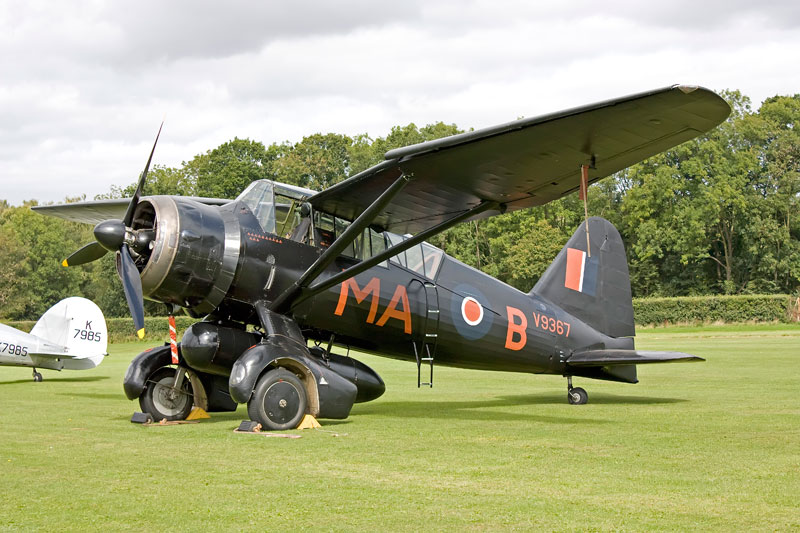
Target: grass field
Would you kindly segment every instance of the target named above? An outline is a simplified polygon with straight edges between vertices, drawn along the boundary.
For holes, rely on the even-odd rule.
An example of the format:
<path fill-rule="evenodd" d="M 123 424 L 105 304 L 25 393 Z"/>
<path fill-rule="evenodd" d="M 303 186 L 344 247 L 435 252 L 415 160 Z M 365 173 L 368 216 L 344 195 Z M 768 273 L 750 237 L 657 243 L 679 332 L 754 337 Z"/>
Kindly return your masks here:
<path fill-rule="evenodd" d="M 564 378 L 436 368 L 436 388 L 417 390 L 414 364 L 366 356 L 361 359 L 381 373 L 388 390 L 378 401 L 356 405 L 346 421 L 324 421 L 322 430 L 293 431 L 300 440 L 235 434 L 231 431 L 247 416 L 245 408 L 193 425 L 144 427 L 128 422 L 138 405 L 125 399 L 120 382 L 128 363 L 146 344 L 112 344 L 110 357 L 97 369 L 81 372 L 43 371 L 45 382 L 32 383 L 29 369 L 0 368 L 0 530 L 183 530 L 204 531 L 227 530 L 516 530 L 600 531 L 611 530 L 787 530 L 800 528 L 800 327 L 784 325 L 766 326 L 646 329 L 640 332 L 638 348 L 683 350 L 707 358 L 707 363 L 640 366 L 640 384 L 632 385 L 575 379 L 589 394 L 589 405 L 568 406 Z"/>

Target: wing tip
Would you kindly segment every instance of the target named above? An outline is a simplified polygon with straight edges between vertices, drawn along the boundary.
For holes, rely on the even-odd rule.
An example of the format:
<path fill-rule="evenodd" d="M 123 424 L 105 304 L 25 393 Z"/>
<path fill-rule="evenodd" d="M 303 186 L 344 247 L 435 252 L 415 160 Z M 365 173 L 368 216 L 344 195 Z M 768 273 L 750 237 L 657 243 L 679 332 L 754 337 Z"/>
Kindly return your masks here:
<path fill-rule="evenodd" d="M 144 338 L 145 334 L 145 328 L 140 328 L 142 329 L 137 330 L 136 334 L 140 340 Z"/>

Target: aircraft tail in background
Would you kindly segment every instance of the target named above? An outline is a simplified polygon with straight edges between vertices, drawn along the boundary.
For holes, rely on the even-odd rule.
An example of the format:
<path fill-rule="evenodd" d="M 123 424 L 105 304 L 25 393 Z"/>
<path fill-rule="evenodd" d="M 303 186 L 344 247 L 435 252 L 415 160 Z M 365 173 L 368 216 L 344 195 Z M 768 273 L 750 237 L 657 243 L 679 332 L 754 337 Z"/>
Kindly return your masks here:
<path fill-rule="evenodd" d="M 94 302 L 81 297 L 71 297 L 60 301 L 45 312 L 34 326 L 30 333 L 60 348 L 64 368 L 77 370 L 92 368 L 100 364 L 107 353 L 108 332 L 103 313 Z M 49 355 L 46 347 L 43 347 L 39 355 Z"/>

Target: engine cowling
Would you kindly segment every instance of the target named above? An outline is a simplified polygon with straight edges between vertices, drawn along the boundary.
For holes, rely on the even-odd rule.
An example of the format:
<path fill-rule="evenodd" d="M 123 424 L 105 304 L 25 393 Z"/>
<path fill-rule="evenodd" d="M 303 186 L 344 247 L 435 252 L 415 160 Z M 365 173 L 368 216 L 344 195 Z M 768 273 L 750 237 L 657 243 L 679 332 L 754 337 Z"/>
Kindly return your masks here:
<path fill-rule="evenodd" d="M 141 235 L 152 235 L 151 239 L 133 246 L 140 256 L 134 259 L 141 274 L 143 295 L 147 299 L 181 306 L 187 309 L 190 315 L 197 317 L 203 316 L 214 310 L 223 300 L 235 275 L 241 247 L 240 225 L 234 211 L 235 206 L 209 206 L 189 199 L 167 196 L 153 196 L 142 198 L 136 208 L 132 228 Z"/>

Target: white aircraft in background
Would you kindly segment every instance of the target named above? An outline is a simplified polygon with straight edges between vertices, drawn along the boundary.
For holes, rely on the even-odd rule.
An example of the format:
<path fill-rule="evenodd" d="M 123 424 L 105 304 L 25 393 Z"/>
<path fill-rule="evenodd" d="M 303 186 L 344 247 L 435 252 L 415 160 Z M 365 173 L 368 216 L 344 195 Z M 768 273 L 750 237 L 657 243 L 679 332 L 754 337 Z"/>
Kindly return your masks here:
<path fill-rule="evenodd" d="M 6 325 L 0 324 L 0 366 L 20 366 L 33 368 L 33 378 L 36 383 L 42 381 L 42 375 L 35 368 L 80 370 L 93 368 L 99 365 L 107 354 L 107 326 L 102 312 L 94 302 L 81 297 L 71 297 L 62 300 L 45 312 L 28 334 Z"/>

